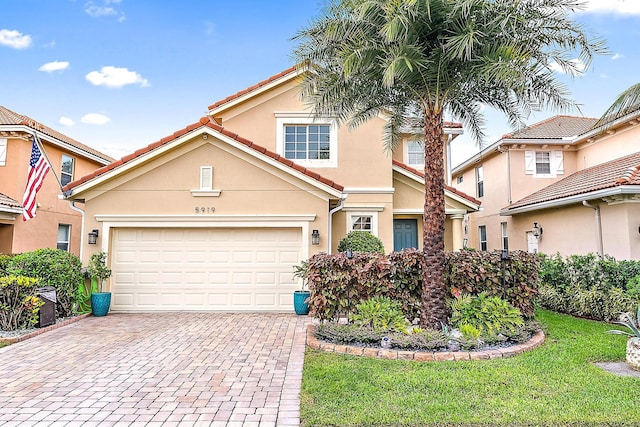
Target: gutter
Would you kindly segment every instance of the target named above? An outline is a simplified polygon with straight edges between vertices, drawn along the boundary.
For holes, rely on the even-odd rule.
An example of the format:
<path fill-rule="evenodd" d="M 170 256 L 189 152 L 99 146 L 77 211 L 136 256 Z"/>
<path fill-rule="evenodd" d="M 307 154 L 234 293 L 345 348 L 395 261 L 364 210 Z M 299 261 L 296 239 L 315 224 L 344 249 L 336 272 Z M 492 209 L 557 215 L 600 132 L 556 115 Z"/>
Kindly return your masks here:
<path fill-rule="evenodd" d="M 345 202 L 348 195 L 344 194 L 341 198 L 339 204 L 333 209 L 329 210 L 328 233 L 328 241 L 327 254 L 331 254 L 332 250 L 332 233 L 333 215 L 344 208 Z"/>
<path fill-rule="evenodd" d="M 81 235 L 80 244 L 79 257 L 81 261 L 82 259 L 83 253 L 83 249 L 84 245 L 83 244 L 85 221 L 84 222 L 85 216 L 85 211 L 75 206 L 75 201 L 73 200 L 68 200 L 69 204 L 69 207 L 73 210 L 81 214 Z"/>
<path fill-rule="evenodd" d="M 591 205 L 587 200 L 583 200 L 582 203 L 583 206 L 590 208 L 594 210 L 594 217 L 596 225 L 596 234 L 597 252 L 600 257 L 604 256 L 603 255 L 603 247 L 602 230 L 600 208 L 598 205 Z"/>

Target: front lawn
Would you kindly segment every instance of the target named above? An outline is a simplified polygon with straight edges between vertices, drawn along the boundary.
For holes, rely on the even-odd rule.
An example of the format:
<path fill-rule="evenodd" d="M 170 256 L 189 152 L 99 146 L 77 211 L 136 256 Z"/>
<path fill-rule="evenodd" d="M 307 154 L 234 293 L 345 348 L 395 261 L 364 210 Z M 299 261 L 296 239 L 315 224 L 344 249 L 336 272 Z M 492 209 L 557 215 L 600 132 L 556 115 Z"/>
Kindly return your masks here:
<path fill-rule="evenodd" d="M 605 323 L 583 320 L 541 309 L 535 316 L 545 327 L 546 341 L 542 347 L 513 358 L 499 360 L 454 362 L 421 362 L 381 360 L 333 354 L 308 349 L 305 358 L 301 398 L 301 419 L 304 426 L 399 425 L 403 426 L 446 425 L 454 426 L 471 425 L 559 425 L 587 426 L 592 425 L 636 425 L 640 417 L 640 378 L 619 377 L 591 364 L 597 361 L 622 361 L 625 354 L 625 337 L 604 333 L 612 327 Z"/>

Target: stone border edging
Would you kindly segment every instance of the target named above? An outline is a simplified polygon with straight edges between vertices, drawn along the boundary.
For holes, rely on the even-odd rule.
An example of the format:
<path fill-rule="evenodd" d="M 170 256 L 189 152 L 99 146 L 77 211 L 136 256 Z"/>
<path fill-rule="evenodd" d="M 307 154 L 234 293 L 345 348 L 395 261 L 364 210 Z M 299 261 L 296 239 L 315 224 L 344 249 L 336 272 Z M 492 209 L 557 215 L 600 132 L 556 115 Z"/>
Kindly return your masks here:
<path fill-rule="evenodd" d="M 21 336 L 0 338 L 0 343 L 14 344 L 55 329 L 65 326 L 69 324 L 74 323 L 91 315 L 91 313 L 87 313 L 85 314 L 79 315 L 54 324 L 46 327 L 37 329 L 27 334 Z"/>
<path fill-rule="evenodd" d="M 468 351 L 448 352 L 432 352 L 410 351 L 364 347 L 337 344 L 321 341 L 315 337 L 316 325 L 307 325 L 307 337 L 306 344 L 311 348 L 327 352 L 331 352 L 356 356 L 372 357 L 381 359 L 427 361 L 482 360 L 505 358 L 514 356 L 533 349 L 543 344 L 545 339 L 544 331 L 539 331 L 527 342 L 509 347 L 490 350 L 466 352 Z"/>

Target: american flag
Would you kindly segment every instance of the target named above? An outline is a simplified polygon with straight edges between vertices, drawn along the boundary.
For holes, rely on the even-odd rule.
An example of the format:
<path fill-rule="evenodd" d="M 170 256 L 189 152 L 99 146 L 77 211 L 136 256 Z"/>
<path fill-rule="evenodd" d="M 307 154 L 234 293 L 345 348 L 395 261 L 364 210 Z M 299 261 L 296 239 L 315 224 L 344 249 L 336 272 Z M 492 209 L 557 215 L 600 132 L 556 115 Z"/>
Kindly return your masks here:
<path fill-rule="evenodd" d="M 29 165 L 29 170 L 27 183 L 23 199 L 23 220 L 28 221 L 36 216 L 36 194 L 41 187 L 50 167 L 48 163 L 40 151 L 35 137 L 34 137 Z"/>

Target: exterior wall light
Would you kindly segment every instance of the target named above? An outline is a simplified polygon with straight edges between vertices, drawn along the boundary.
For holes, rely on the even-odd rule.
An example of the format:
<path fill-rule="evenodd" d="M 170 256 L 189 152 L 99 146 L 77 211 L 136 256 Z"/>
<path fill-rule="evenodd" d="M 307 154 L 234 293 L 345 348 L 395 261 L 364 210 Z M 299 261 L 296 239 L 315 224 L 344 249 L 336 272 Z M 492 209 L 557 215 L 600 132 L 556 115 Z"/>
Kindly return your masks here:
<path fill-rule="evenodd" d="M 92 231 L 88 233 L 88 244 L 93 245 L 94 245 L 97 243 L 97 239 L 99 235 L 99 233 L 98 229 L 93 229 Z"/>
<path fill-rule="evenodd" d="M 542 236 L 543 232 L 543 228 L 540 226 L 539 226 L 537 222 L 534 222 L 533 228 L 532 229 L 532 233 L 534 237 L 538 237 Z"/>
<path fill-rule="evenodd" d="M 314 229 L 311 236 L 312 238 L 312 245 L 319 245 L 320 241 L 320 235 L 319 230 L 315 229 Z"/>

